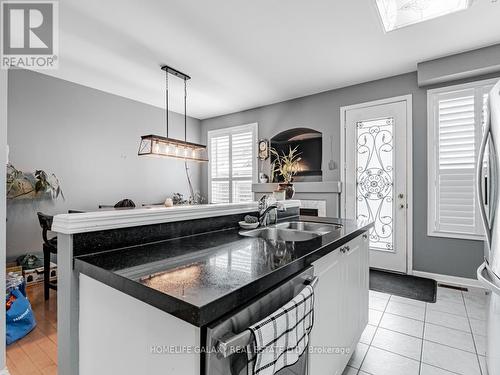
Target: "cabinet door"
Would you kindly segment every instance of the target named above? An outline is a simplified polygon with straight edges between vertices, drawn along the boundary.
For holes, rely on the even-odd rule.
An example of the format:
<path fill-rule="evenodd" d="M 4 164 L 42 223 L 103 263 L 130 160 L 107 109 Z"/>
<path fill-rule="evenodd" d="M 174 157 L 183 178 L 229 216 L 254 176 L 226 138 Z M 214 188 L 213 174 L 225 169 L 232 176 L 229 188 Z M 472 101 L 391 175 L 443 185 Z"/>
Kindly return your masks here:
<path fill-rule="evenodd" d="M 346 303 L 348 307 L 348 316 L 346 326 L 348 332 L 346 336 L 349 341 L 346 345 L 354 349 L 368 321 L 368 292 L 369 285 L 368 246 L 367 239 L 363 236 L 359 236 L 347 244 L 348 248 L 342 261 L 345 265 L 345 278 L 343 281 L 346 285 L 346 291 L 348 295 Z"/>
<path fill-rule="evenodd" d="M 345 359 L 343 354 L 321 352 L 342 346 L 344 332 L 343 331 L 344 307 L 341 301 L 343 284 L 342 282 L 341 259 L 340 252 L 336 250 L 317 261 L 313 263 L 315 275 L 319 277 L 319 281 L 315 289 L 315 313 L 314 326 L 311 333 L 310 342 L 311 353 L 309 359 L 309 374 L 333 375 L 342 374 L 338 370 L 342 368 Z"/>
<path fill-rule="evenodd" d="M 313 350 L 310 356 L 310 375 L 341 375 L 368 321 L 368 281 L 369 271 L 367 238 L 360 236 L 341 247 L 347 249 L 344 253 L 338 249 L 313 263 L 315 270 L 315 275 L 319 277 L 319 281 L 315 289 L 315 324 L 311 334 L 310 345 Z M 329 351 L 328 354 L 316 352 L 321 349 Z"/>

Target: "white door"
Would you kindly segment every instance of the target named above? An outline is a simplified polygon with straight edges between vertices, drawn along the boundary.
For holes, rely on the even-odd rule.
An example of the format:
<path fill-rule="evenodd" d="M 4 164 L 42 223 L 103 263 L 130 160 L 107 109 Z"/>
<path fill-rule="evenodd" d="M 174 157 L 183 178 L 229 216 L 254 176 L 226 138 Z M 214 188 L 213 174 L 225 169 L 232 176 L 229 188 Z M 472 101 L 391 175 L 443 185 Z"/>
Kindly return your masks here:
<path fill-rule="evenodd" d="M 407 118 L 408 100 L 382 101 L 343 108 L 345 132 L 344 158 L 345 162 L 344 188 L 344 213 L 346 218 L 365 218 L 374 222 L 374 227 L 370 232 L 370 267 L 405 273 L 407 272 L 407 153 L 406 145 L 407 139 Z"/>

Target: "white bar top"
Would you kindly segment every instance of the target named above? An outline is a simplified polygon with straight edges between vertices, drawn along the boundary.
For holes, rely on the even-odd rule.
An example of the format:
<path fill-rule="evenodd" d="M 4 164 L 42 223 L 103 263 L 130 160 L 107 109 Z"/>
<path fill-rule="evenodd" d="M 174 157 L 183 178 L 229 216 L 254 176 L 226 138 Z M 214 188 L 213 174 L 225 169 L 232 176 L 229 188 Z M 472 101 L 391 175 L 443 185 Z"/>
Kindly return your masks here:
<path fill-rule="evenodd" d="M 52 231 L 64 234 L 72 234 L 139 226 L 187 220 L 253 212 L 258 211 L 258 202 L 249 202 L 245 203 L 235 203 L 192 205 L 183 205 L 170 207 L 156 206 L 128 209 L 104 210 L 80 213 L 62 214 L 54 216 L 52 227 Z M 300 200 L 287 200 L 278 202 L 286 208 L 300 207 Z"/>

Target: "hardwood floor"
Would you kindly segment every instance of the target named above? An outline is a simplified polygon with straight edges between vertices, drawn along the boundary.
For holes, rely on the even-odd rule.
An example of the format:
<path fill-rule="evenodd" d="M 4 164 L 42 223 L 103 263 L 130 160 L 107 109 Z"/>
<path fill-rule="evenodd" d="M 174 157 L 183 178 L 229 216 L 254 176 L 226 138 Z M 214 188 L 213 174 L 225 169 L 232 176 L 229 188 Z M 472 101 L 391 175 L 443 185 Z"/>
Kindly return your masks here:
<path fill-rule="evenodd" d="M 44 301 L 42 284 L 27 289 L 27 294 L 32 306 L 37 324 L 36 328 L 25 337 L 13 344 L 7 346 L 7 367 L 11 375 L 52 375 L 57 374 L 57 296 L 55 291 L 50 290 L 51 296 L 48 302 Z"/>

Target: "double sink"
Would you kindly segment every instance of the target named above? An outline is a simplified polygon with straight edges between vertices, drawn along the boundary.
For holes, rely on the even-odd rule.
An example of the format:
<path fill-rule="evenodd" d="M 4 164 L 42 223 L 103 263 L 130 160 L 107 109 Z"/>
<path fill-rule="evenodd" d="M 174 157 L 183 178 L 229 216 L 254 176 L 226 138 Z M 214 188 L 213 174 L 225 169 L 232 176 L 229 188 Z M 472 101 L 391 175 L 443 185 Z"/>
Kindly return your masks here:
<path fill-rule="evenodd" d="M 319 223 L 299 221 L 291 221 L 277 224 L 252 230 L 239 232 L 241 235 L 251 237 L 258 237 L 269 240 L 296 242 L 306 241 L 333 232 L 338 232 L 339 236 L 342 226 L 340 225 Z"/>

